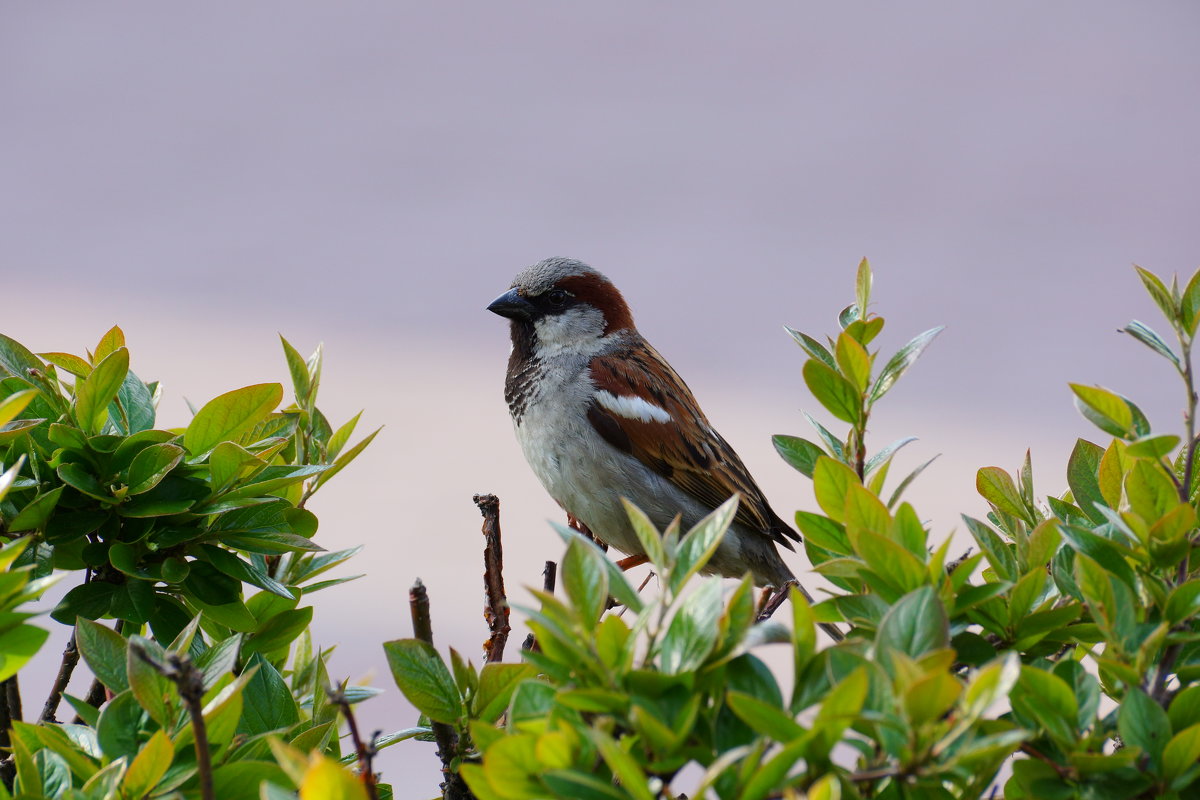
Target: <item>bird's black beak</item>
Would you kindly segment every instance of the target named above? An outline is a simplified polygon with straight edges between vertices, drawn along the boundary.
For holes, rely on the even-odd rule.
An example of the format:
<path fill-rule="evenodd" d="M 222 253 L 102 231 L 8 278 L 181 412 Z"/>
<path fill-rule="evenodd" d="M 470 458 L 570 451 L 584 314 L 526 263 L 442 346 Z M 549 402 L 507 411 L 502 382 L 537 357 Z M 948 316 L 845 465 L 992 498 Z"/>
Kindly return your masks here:
<path fill-rule="evenodd" d="M 501 316 L 516 320 L 528 320 L 532 318 L 535 310 L 533 304 L 518 294 L 518 290 L 514 288 L 499 296 L 487 306 L 487 310 Z"/>

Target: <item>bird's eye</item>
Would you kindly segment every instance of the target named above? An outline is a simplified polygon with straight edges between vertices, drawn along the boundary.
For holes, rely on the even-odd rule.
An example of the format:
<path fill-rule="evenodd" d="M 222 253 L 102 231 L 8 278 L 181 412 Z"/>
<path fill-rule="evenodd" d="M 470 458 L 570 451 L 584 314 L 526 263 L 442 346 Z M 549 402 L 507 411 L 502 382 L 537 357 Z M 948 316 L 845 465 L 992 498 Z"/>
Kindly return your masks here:
<path fill-rule="evenodd" d="M 553 308 L 562 308 L 566 303 L 568 296 L 566 291 L 559 289 L 554 289 L 546 293 L 546 300 L 549 306 Z"/>

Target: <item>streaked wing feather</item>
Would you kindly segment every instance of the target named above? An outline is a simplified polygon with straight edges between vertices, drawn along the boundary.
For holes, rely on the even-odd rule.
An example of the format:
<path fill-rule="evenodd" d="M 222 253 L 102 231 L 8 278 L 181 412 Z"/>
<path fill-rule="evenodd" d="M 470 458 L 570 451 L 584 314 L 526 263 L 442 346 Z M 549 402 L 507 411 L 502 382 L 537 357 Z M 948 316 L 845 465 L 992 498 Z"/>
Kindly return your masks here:
<path fill-rule="evenodd" d="M 590 365 L 592 378 L 597 388 L 622 398 L 634 392 L 645 401 L 665 410 L 672 418 L 667 422 L 636 419 L 615 413 L 594 400 L 588 412 L 588 419 L 600 435 L 613 446 L 626 452 L 707 506 L 715 508 L 737 492 L 742 497 L 735 521 L 746 528 L 759 531 L 791 549 L 789 538 L 799 541 L 797 534 L 776 515 L 737 454 L 709 424 L 683 380 L 650 345 L 638 337 L 626 349 L 593 359 Z M 702 432 L 703 442 L 697 444 L 687 430 Z"/>

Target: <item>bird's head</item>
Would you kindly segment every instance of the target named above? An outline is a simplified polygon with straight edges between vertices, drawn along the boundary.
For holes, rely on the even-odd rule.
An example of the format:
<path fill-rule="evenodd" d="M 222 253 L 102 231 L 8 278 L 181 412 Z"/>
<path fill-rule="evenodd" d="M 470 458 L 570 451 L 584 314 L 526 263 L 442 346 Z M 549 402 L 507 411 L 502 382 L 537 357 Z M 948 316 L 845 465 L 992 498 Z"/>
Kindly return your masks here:
<path fill-rule="evenodd" d="M 514 344 L 523 343 L 543 353 L 559 350 L 589 350 L 598 339 L 620 331 L 633 328 L 633 320 L 626 302 L 615 286 L 602 274 L 581 261 L 564 258 L 549 258 L 528 267 L 514 278 L 510 289 L 487 306 L 488 310 L 511 320 Z"/>

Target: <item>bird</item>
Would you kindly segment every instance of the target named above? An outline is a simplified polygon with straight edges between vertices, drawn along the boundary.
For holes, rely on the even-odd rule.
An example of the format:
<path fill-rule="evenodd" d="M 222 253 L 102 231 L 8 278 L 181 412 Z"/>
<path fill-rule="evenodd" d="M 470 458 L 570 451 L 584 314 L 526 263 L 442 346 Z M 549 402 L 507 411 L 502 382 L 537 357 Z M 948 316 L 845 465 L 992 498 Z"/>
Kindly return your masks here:
<path fill-rule="evenodd" d="M 735 494 L 741 497 L 735 517 L 704 571 L 738 579 L 749 572 L 758 586 L 779 588 L 798 583 L 776 547 L 792 550 L 801 537 L 774 511 L 737 453 L 711 425 L 684 380 L 638 331 L 625 298 L 606 276 L 582 261 L 558 257 L 541 260 L 517 274 L 508 290 L 491 302 L 486 309 L 510 321 L 512 348 L 508 362 L 504 394 L 520 446 L 529 465 L 549 495 L 597 539 L 633 557 L 622 562 L 644 563 L 646 557 L 621 500 L 627 498 L 661 530 L 679 514 L 685 531 Z"/>

